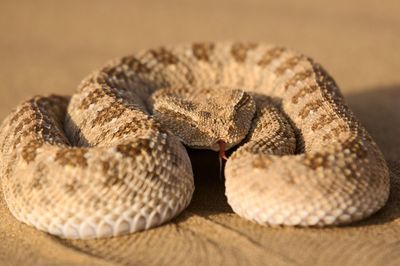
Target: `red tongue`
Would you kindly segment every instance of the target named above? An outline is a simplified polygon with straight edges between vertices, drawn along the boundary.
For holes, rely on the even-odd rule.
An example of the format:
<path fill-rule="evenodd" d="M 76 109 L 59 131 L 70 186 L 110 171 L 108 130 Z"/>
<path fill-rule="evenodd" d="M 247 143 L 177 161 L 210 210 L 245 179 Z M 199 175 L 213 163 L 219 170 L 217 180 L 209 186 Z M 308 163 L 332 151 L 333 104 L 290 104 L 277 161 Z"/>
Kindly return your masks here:
<path fill-rule="evenodd" d="M 225 142 L 221 140 L 220 140 L 216 143 L 218 143 L 220 149 L 219 152 L 219 157 L 220 169 L 219 176 L 220 180 L 222 180 L 223 168 L 223 160 L 228 160 L 228 159 L 225 154 Z"/>
<path fill-rule="evenodd" d="M 220 148 L 219 153 L 219 157 L 222 161 L 222 159 L 227 160 L 228 160 L 228 159 L 225 154 L 225 142 L 221 140 L 220 139 L 217 143 L 219 144 L 219 148 Z"/>

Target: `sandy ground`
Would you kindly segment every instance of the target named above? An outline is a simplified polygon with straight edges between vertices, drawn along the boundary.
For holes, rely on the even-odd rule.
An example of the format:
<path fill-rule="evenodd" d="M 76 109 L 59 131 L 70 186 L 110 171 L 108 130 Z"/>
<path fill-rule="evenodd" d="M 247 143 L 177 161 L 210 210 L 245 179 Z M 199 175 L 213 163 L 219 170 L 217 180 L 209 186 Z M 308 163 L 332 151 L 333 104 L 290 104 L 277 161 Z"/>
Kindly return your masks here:
<path fill-rule="evenodd" d="M 197 40 L 246 40 L 271 42 L 292 47 L 313 57 L 327 68 L 339 84 L 349 104 L 382 148 L 391 169 L 392 191 L 388 204 L 384 209 L 365 221 L 351 226 L 326 229 L 267 228 L 248 222 L 234 214 L 228 205 L 223 193 L 223 184 L 217 179 L 217 161 L 203 152 L 190 153 L 194 160 L 201 158 L 209 163 L 208 172 L 194 162 L 197 189 L 190 207 L 171 223 L 152 230 L 123 237 L 94 241 L 68 241 L 52 237 L 20 223 L 11 216 L 1 196 L 0 203 L 0 265 L 249 265 L 400 265 L 400 31 L 400 1 L 273 1 L 182 1 L 175 0 L 163 1 L 2 1 L 0 7 L 0 120 L 4 118 L 17 103 L 35 94 L 61 93 L 70 95 L 82 78 L 109 59 L 143 48 Z"/>

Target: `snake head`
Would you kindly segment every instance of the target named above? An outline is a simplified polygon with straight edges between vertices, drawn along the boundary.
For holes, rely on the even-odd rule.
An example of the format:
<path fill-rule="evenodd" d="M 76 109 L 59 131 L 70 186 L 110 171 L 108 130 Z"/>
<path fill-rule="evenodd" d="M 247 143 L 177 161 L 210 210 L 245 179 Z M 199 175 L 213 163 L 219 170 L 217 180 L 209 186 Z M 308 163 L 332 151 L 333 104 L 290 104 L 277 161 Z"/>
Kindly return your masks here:
<path fill-rule="evenodd" d="M 219 151 L 221 141 L 223 141 L 226 150 L 241 142 L 246 136 L 249 130 L 256 109 L 255 102 L 249 93 L 238 89 L 231 89 L 223 87 L 213 88 L 202 88 L 185 87 L 181 88 L 167 88 L 156 91 L 151 98 L 153 109 L 154 118 L 180 138 L 183 143 L 192 148 Z"/>

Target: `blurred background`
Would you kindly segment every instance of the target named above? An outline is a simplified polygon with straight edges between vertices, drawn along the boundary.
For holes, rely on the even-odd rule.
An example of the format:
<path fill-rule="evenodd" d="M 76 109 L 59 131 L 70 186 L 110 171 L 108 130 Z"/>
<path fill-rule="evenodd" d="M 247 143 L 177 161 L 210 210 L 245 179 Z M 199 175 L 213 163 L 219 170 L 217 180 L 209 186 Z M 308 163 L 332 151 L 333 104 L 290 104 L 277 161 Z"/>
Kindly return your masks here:
<path fill-rule="evenodd" d="M 34 95 L 51 93 L 72 94 L 81 79 L 110 59 L 143 49 L 182 42 L 223 40 L 268 42 L 291 47 L 312 57 L 326 68 L 339 84 L 349 104 L 381 147 L 391 168 L 393 178 L 400 173 L 400 4 L 397 0 L 364 1 L 348 0 L 324 1 L 203 0 L 199 1 L 171 0 L 116 1 L 90 0 L 53 1 L 49 0 L 25 1 L 0 0 L 0 121 L 6 116 L 17 103 Z M 393 263 L 399 263 L 397 252 L 400 247 L 400 223 L 397 219 L 400 212 L 396 204 L 399 200 L 395 194 L 390 206 L 373 220 L 372 224 L 384 224 L 384 228 L 371 226 L 360 231 L 349 229 L 335 231 L 326 235 L 300 231 L 269 231 L 240 220 L 230 213 L 219 215 L 217 206 L 213 215 L 207 214 L 207 219 L 216 219 L 226 227 L 233 228 L 232 223 L 240 224 L 243 230 L 221 233 L 211 224 L 200 225 L 204 228 L 191 234 L 173 233 L 169 236 L 176 243 L 177 235 L 182 234 L 183 238 L 209 237 L 214 234 L 219 235 L 216 243 L 206 242 L 200 249 L 205 250 L 203 256 L 188 261 L 192 263 L 210 262 L 208 254 L 216 250 L 237 256 L 236 262 L 250 261 L 256 264 L 267 260 L 279 264 L 307 264 L 318 262 L 327 264 L 341 258 L 342 265 Z M 126 257 L 120 254 L 110 258 L 105 255 L 108 250 L 96 250 L 96 244 L 85 249 L 86 244 L 59 242 L 18 223 L 7 212 L 3 201 L 0 218 L 0 257 L 13 265 L 28 261 L 63 265 L 80 262 L 84 265 L 95 264 L 94 257 L 106 259 L 98 263 L 114 262 L 146 264 L 155 263 L 142 248 L 140 254 L 132 250 L 122 250 Z M 204 216 L 201 211 L 208 209 L 207 197 L 196 193 L 188 221 L 177 220 L 177 224 L 202 224 L 195 217 Z M 139 234 L 123 243 L 148 247 L 150 242 L 144 242 L 147 236 Z M 249 248 L 249 252 L 243 254 L 236 250 L 232 240 Z M 357 243 L 357 249 L 364 252 L 354 259 L 349 250 L 356 251 L 352 243 Z M 65 246 L 84 251 L 84 255 L 65 251 Z M 334 253 L 323 253 L 323 245 L 337 249 Z M 21 230 L 32 237 L 33 242 L 18 235 Z M 219 200 L 224 201 L 223 192 L 217 189 Z M 169 250 L 171 256 L 176 256 L 177 250 Z M 23 250 L 32 250 L 30 254 L 23 255 Z M 57 252 L 65 254 L 72 254 L 60 258 Z M 121 243 L 117 242 L 110 247 L 120 247 Z M 165 232 L 163 227 L 153 232 Z M 156 264 L 166 264 L 158 260 Z M 265 236 L 265 241 L 258 239 Z"/>

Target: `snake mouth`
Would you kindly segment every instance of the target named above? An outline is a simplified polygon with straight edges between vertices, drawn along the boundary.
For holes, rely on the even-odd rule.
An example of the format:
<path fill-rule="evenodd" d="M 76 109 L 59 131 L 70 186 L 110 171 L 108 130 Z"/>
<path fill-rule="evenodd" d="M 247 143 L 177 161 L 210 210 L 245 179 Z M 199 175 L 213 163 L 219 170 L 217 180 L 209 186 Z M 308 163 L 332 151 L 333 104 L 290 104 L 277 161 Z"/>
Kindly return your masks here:
<path fill-rule="evenodd" d="M 227 156 L 226 158 L 225 149 L 226 151 L 225 147 L 226 143 L 222 140 L 220 140 L 217 142 L 219 146 L 219 156 L 220 160 L 228 160 Z"/>

